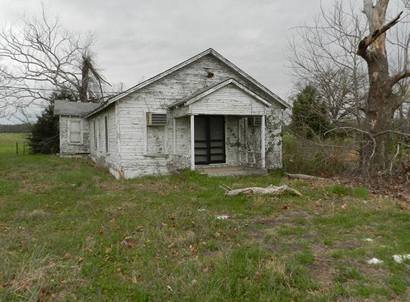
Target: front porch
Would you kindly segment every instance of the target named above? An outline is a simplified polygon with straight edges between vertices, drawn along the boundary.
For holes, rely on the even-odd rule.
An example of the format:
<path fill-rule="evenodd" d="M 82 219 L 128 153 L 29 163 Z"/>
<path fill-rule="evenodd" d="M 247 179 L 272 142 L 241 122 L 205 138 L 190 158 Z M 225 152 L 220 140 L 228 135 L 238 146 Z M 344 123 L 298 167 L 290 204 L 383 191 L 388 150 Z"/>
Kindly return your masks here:
<path fill-rule="evenodd" d="M 228 171 L 227 168 L 231 167 L 231 173 L 243 174 L 249 173 L 251 169 L 266 169 L 265 150 L 265 116 L 248 116 L 202 115 L 190 115 L 190 169 L 195 171 L 198 167 L 202 169 L 207 166 L 209 171 L 221 169 Z M 247 172 L 239 173 L 238 167 L 249 170 Z M 206 123 L 202 122 L 205 120 L 209 121 Z M 218 171 L 222 174 L 222 170 Z"/>
<path fill-rule="evenodd" d="M 265 127 L 266 121 L 266 116 L 270 111 L 271 104 L 249 90 L 234 80 L 229 80 L 212 87 L 208 88 L 170 106 L 173 122 L 173 138 L 181 136 L 177 133 L 182 127 L 176 125 L 178 120 L 183 120 L 187 127 L 189 154 L 185 154 L 189 159 L 189 166 L 192 171 L 198 169 L 208 174 L 219 175 L 238 175 L 261 174 L 266 173 L 266 131 Z M 178 143 L 174 140 L 174 150 L 177 150 Z M 176 156 L 184 156 L 176 152 Z M 223 166 L 212 166 L 218 164 Z"/>

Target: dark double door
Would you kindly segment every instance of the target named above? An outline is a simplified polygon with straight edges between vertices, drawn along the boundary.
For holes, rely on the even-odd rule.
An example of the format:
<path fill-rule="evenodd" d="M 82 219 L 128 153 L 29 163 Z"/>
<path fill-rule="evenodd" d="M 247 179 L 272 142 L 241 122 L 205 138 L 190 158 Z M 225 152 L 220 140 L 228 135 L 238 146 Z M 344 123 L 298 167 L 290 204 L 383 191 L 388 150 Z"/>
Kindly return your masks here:
<path fill-rule="evenodd" d="M 224 163 L 226 159 L 225 150 L 225 127 L 224 116 L 195 116 L 195 164 L 201 164 Z"/>

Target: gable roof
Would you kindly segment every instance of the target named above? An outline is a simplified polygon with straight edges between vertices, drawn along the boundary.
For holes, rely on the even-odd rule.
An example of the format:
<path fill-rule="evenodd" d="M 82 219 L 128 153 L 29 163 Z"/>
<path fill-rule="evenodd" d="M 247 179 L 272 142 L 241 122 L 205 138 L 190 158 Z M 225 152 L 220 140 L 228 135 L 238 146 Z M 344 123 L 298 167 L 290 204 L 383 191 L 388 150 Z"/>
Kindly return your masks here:
<path fill-rule="evenodd" d="M 57 115 L 66 115 L 82 117 L 90 113 L 102 105 L 100 103 L 84 102 L 76 102 L 65 100 L 56 100 L 54 104 L 54 114 Z"/>
<path fill-rule="evenodd" d="M 271 104 L 259 96 L 254 93 L 243 85 L 233 79 L 229 79 L 214 85 L 210 87 L 207 87 L 196 92 L 187 98 L 183 100 L 170 105 L 169 108 L 177 107 L 183 105 L 190 105 L 215 92 L 231 84 L 235 86 L 244 92 L 248 94 L 266 106 L 271 108 Z"/>
<path fill-rule="evenodd" d="M 250 82 L 256 86 L 280 104 L 285 108 L 290 108 L 289 104 L 282 99 L 238 67 L 220 54 L 213 49 L 210 48 L 173 67 L 159 74 L 136 85 L 123 92 L 120 93 L 107 100 L 107 102 L 103 105 L 89 114 L 87 117 L 91 116 L 106 108 L 113 103 L 151 84 L 196 61 L 207 55 L 212 55 L 234 70 Z"/>

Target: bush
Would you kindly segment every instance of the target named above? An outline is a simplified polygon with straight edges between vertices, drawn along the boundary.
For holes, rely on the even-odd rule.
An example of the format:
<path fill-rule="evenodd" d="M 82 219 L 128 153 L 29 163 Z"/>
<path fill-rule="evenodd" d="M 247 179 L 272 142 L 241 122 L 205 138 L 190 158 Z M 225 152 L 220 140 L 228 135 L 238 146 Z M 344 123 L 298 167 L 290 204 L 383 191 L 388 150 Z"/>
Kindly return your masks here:
<path fill-rule="evenodd" d="M 350 143 L 345 139 L 336 138 L 332 138 L 325 141 L 318 141 L 306 139 L 289 132 L 285 132 L 283 136 L 283 160 L 285 172 L 293 173 L 299 173 L 317 175 L 328 177 L 347 172 L 351 172 L 354 168 L 357 161 L 356 155 L 354 150 Z"/>
<path fill-rule="evenodd" d="M 318 93 L 315 87 L 307 85 L 297 95 L 292 108 L 292 120 L 291 127 L 295 132 L 304 137 L 310 139 L 316 136 L 322 136 L 331 128 L 329 118 L 329 114 L 328 109 L 325 104 L 321 101 Z"/>
<path fill-rule="evenodd" d="M 54 154 L 59 152 L 59 129 L 58 125 L 59 121 L 58 116 L 54 116 L 53 110 L 53 106 L 51 104 L 42 114 L 37 121 L 33 126 L 31 131 L 31 135 L 29 139 L 29 145 L 32 153 Z"/>

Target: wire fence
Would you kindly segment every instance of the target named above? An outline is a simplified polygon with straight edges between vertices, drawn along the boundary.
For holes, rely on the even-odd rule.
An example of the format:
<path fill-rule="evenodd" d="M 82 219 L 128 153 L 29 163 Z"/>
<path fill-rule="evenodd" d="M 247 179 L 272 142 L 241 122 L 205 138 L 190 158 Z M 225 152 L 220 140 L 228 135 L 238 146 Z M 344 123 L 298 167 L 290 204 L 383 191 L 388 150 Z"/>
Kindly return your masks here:
<path fill-rule="evenodd" d="M 16 155 L 25 155 L 30 153 L 30 148 L 27 142 L 16 142 L 15 145 L 15 151 Z"/>

